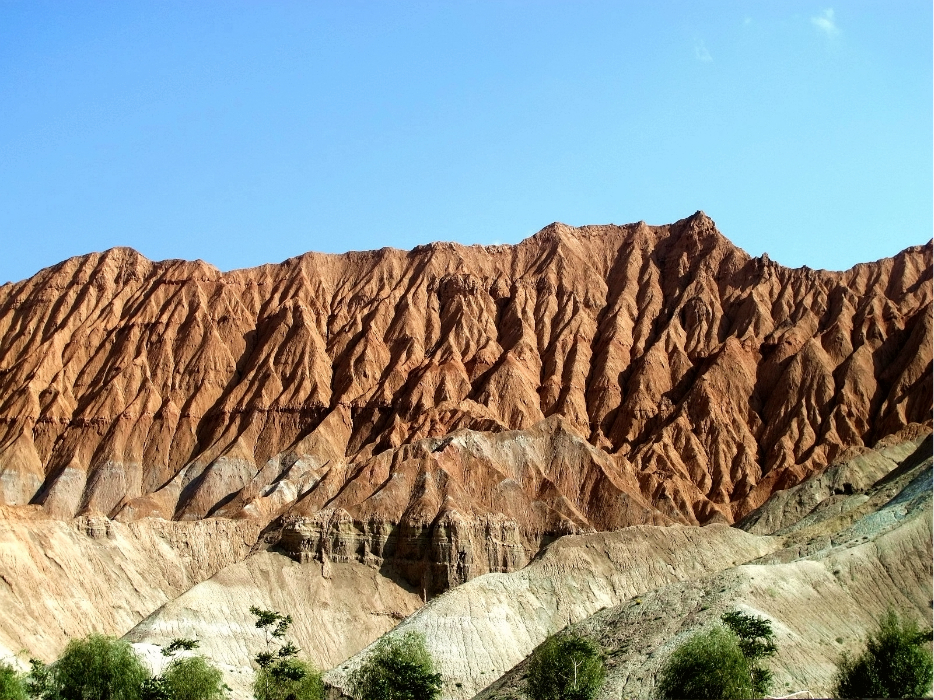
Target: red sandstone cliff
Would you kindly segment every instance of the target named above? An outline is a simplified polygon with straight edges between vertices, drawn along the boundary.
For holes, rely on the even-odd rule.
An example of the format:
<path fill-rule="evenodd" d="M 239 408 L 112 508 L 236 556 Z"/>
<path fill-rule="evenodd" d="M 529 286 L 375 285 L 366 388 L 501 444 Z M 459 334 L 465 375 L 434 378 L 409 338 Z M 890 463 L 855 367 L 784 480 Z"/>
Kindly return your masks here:
<path fill-rule="evenodd" d="M 467 247 L 445 243 L 340 255 L 307 254 L 280 264 L 223 273 L 202 262 L 153 262 L 126 248 L 70 259 L 23 282 L 0 286 L 0 503 L 38 503 L 60 518 L 97 511 L 126 521 L 150 515 L 191 520 L 212 515 L 269 519 L 284 514 L 295 551 L 346 549 L 342 557 L 378 557 L 403 525 L 411 529 L 395 550 L 424 547 L 426 528 L 436 548 L 464 537 L 497 543 L 476 562 L 445 549 L 446 566 L 474 571 L 519 566 L 544 537 L 579 529 L 608 529 L 639 522 L 734 520 L 838 457 L 915 423 L 932 422 L 932 244 L 842 272 L 789 269 L 742 252 L 701 212 L 669 226 L 550 226 L 516 246 Z M 347 533 L 336 541 L 321 532 Z"/>

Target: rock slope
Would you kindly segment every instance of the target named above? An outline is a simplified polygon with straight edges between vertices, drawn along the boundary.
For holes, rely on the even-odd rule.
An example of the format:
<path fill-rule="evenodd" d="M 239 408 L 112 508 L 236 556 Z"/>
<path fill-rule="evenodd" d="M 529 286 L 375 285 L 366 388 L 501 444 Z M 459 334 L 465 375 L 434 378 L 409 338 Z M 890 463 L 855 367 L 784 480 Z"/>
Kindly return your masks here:
<path fill-rule="evenodd" d="M 189 524 L 148 519 L 129 524 L 116 523 L 104 517 L 81 517 L 71 523 L 49 518 L 36 508 L 16 509 L 0 506 L 0 660 L 8 661 L 22 650 L 46 661 L 54 660 L 69 640 L 94 632 L 120 636 L 162 605 L 233 564 L 247 558 L 260 532 L 256 522 L 211 519 Z"/>
<path fill-rule="evenodd" d="M 546 548 L 539 558 L 517 573 L 482 575 L 436 598 L 399 625 L 391 634 L 400 634 L 410 631 L 421 632 L 444 680 L 443 698 L 469 698 L 515 665 L 550 634 L 599 611 L 666 584 L 697 579 L 769 553 L 782 544 L 774 538 L 755 536 L 720 523 L 703 528 L 688 526 L 633 526 L 615 532 L 565 536 Z M 325 674 L 328 685 L 346 691 L 348 674 L 367 656 L 368 648 Z"/>
<path fill-rule="evenodd" d="M 146 652 L 153 665 L 163 661 L 155 646 L 164 646 L 176 638 L 196 638 L 200 640 L 199 652 L 209 658 L 223 670 L 236 699 L 253 697 L 250 688 L 254 676 L 252 660 L 259 651 L 265 650 L 265 636 L 255 625 L 256 619 L 248 610 L 252 606 L 291 614 L 295 620 L 287 636 L 301 647 L 303 657 L 320 669 L 327 669 L 348 658 L 391 629 L 423 604 L 421 595 L 361 563 L 301 564 L 280 553 L 258 552 L 245 560 L 230 566 L 161 607 L 131 630 L 125 637 Z"/>
<path fill-rule="evenodd" d="M 486 571 L 512 571 L 559 534 L 639 524 L 733 522 L 827 464 L 910 425 L 932 420 L 932 244 L 842 272 L 789 269 L 737 249 L 700 213 L 668 226 L 550 226 L 514 247 L 441 244 L 340 255 L 307 254 L 275 265 L 223 273 L 202 262 L 151 262 L 128 248 L 73 258 L 22 282 L 0 286 L 0 499 L 8 505 L 35 503 L 57 518 L 98 512 L 128 523 L 149 516 L 192 521 L 214 515 L 273 522 L 296 557 L 395 560 L 409 582 L 434 592 Z"/>
<path fill-rule="evenodd" d="M 929 623 L 932 600 L 932 449 L 930 437 L 888 447 L 828 470 L 864 480 L 865 487 L 854 487 L 849 494 L 820 496 L 805 516 L 771 535 L 754 535 L 718 525 L 698 528 L 640 526 L 614 532 L 561 538 L 521 572 L 481 576 L 434 599 L 388 634 L 422 631 L 445 679 L 443 698 L 489 700 L 524 700 L 525 657 L 550 634 L 566 627 L 596 639 L 607 655 L 608 679 L 598 699 L 653 696 L 658 671 L 671 652 L 692 633 L 717 622 L 724 611 L 735 608 L 771 619 L 780 651 L 772 663 L 778 695 L 809 689 L 812 697 L 827 697 L 838 656 L 845 649 L 855 651 L 888 605 Z M 335 696 L 346 690 L 347 674 L 365 659 L 369 648 L 325 674 Z M 787 513 L 787 503 L 801 497 L 800 491 L 784 501 L 774 498 L 764 509 Z"/>

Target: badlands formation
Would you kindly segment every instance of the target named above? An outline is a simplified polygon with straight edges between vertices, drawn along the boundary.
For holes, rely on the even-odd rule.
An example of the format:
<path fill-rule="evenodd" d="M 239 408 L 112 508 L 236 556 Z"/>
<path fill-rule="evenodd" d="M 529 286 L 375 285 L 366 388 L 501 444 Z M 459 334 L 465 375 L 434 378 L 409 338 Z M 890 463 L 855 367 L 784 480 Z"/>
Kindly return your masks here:
<path fill-rule="evenodd" d="M 70 638 L 94 631 L 125 635 L 145 650 L 178 636 L 197 636 L 245 697 L 250 656 L 260 645 L 247 610 L 254 603 L 294 614 L 296 639 L 337 690 L 367 644 L 396 627 L 423 629 L 442 664 L 447 698 L 505 697 L 517 691 L 523 660 L 545 636 L 569 624 L 582 625 L 613 652 L 609 686 L 613 693 L 645 694 L 672 638 L 713 620 L 724 605 L 745 604 L 775 619 L 789 668 L 805 658 L 804 670 L 781 681 L 825 689 L 837 638 L 856 639 L 888 596 L 930 617 L 930 483 L 916 482 L 932 423 L 932 243 L 842 272 L 790 269 L 735 248 L 700 211 L 669 226 L 550 226 L 516 246 L 432 245 L 340 255 L 307 254 L 275 265 L 223 273 L 201 262 L 150 261 L 128 248 L 74 258 L 0 290 L 0 657 L 20 652 L 52 659 Z M 792 611 L 808 590 L 816 591 L 812 620 Z"/>

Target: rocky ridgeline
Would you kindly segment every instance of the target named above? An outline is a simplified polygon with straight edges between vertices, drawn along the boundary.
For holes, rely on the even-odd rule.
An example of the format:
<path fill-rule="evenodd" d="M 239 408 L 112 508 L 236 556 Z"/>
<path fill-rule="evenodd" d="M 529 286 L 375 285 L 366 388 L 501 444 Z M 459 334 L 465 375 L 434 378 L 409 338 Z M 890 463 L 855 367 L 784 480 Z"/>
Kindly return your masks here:
<path fill-rule="evenodd" d="M 550 226 L 516 246 L 432 245 L 340 255 L 308 254 L 274 265 L 223 273 L 202 262 L 152 261 L 123 248 L 67 260 L 24 281 L 0 287 L 0 502 L 14 506 L 32 503 L 56 519 L 90 516 L 131 523 L 149 517 L 183 520 L 223 517 L 255 521 L 296 556 L 390 565 L 427 593 L 484 573 L 520 567 L 557 535 L 645 524 L 735 522 L 776 492 L 887 437 L 932 421 L 932 244 L 842 272 L 789 269 L 734 247 L 702 212 L 670 225 Z"/>

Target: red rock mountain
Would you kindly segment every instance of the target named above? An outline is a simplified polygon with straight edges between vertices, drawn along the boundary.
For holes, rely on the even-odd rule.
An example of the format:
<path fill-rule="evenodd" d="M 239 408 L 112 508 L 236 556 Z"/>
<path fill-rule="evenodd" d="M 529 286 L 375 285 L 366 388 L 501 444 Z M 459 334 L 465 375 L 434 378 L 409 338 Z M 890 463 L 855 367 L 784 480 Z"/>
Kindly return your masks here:
<path fill-rule="evenodd" d="M 22 282 L 0 286 L 0 503 L 39 504 L 55 517 L 100 513 L 118 519 L 254 517 L 281 529 L 282 543 L 297 555 L 432 563 L 433 574 L 419 564 L 405 575 L 434 590 L 487 570 L 508 570 L 524 564 L 544 540 L 565 532 L 647 523 L 733 521 L 841 456 L 920 423 L 932 423 L 932 243 L 840 273 L 789 268 L 746 254 L 721 235 L 707 216 L 700 212 L 675 224 L 571 227 L 554 223 L 516 246 L 462 246 L 448 243 L 338 255 L 308 254 L 274 265 L 223 273 L 200 261 L 150 261 L 128 248 L 69 259 Z"/>

